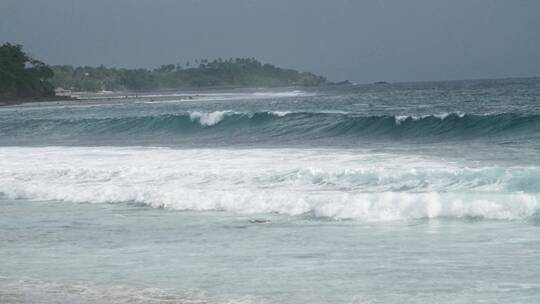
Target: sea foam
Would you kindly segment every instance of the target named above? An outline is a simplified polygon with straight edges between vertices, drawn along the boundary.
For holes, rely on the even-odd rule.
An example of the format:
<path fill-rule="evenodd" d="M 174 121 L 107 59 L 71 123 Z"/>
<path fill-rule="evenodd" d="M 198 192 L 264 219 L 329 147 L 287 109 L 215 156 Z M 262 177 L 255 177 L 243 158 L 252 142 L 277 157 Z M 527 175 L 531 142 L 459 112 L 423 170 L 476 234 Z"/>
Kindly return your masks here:
<path fill-rule="evenodd" d="M 221 122 L 226 115 L 233 112 L 227 111 L 217 111 L 213 112 L 193 112 L 189 114 L 192 121 L 196 121 L 198 122 L 203 126 L 213 126 Z"/>
<path fill-rule="evenodd" d="M 229 150 L 211 149 L 179 150 L 158 148 L 0 148 L 0 192 L 9 199 L 55 200 L 82 203 L 118 203 L 135 202 L 153 207 L 200 211 L 226 211 L 244 214 L 277 213 L 295 216 L 302 215 L 340 219 L 355 219 L 367 221 L 382 221 L 444 217 L 475 217 L 514 220 L 535 216 L 540 210 L 540 197 L 537 191 L 540 180 L 540 169 L 536 167 L 484 167 L 474 168 L 413 156 L 362 153 L 358 151 L 280 149 Z"/>

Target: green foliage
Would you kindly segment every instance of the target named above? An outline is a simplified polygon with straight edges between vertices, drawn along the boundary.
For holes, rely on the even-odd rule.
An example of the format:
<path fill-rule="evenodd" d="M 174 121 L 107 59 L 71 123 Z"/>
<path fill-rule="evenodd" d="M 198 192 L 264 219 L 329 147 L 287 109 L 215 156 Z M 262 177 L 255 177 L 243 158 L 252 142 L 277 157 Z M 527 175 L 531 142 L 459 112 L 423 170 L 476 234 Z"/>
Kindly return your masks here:
<path fill-rule="evenodd" d="M 209 61 L 205 59 L 195 60 L 196 65 L 187 61 L 185 68 L 179 65 L 164 65 L 153 70 L 139 69 L 122 69 L 99 67 L 89 67 L 53 66 L 54 74 L 52 81 L 53 86 L 80 91 L 93 91 L 108 90 L 112 91 L 125 90 L 145 90 L 225 86 L 237 86 L 250 87 L 289 86 L 293 85 L 304 86 L 315 86 L 327 83 L 325 78 L 309 73 L 303 73 L 289 69 L 284 69 L 268 64 L 263 64 L 253 58 L 240 58 L 224 60 L 220 59 Z"/>
<path fill-rule="evenodd" d="M 40 61 L 33 59 L 22 51 L 22 46 L 5 43 L 0 48 L 0 99 L 9 99 L 39 97 L 49 97 L 54 96 L 54 87 L 47 81 L 54 76 L 52 71 L 47 65 Z"/>

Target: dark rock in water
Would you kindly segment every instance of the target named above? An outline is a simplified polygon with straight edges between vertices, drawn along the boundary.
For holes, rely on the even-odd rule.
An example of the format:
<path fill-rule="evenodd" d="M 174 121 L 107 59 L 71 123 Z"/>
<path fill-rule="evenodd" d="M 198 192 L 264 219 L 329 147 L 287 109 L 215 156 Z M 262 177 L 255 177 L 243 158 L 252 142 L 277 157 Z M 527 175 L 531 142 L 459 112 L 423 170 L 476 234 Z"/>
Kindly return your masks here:
<path fill-rule="evenodd" d="M 266 224 L 273 223 L 270 220 L 266 219 L 250 219 L 249 221 L 250 223 L 259 224 Z"/>
<path fill-rule="evenodd" d="M 348 80 L 346 80 L 344 81 L 332 83 L 332 85 L 340 86 L 343 85 L 352 85 L 352 83 Z"/>
<path fill-rule="evenodd" d="M 380 82 L 376 82 L 373 84 L 378 85 L 387 85 L 391 84 L 385 81 L 378 81 Z"/>

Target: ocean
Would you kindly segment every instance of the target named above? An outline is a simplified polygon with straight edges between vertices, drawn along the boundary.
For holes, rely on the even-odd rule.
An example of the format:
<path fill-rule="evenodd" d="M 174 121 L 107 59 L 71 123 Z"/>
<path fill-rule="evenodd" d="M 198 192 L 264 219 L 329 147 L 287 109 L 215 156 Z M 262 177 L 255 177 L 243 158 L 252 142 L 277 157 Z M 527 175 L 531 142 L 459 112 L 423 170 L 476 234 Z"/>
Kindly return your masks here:
<path fill-rule="evenodd" d="M 34 103 L 0 108 L 0 303 L 463 303 L 540 303 L 540 78 L 336 86 L 314 88 L 242 89 L 175 92 L 119 93 L 84 95 L 82 100 Z"/>

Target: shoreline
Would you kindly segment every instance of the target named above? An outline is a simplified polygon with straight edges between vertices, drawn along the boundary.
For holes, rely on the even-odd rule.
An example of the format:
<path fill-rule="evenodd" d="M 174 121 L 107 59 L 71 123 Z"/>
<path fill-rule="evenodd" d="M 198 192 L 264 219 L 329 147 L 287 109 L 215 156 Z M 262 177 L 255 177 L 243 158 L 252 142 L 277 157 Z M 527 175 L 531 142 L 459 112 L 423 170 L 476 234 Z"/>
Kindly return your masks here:
<path fill-rule="evenodd" d="M 90 91 L 72 91 L 70 96 L 60 95 L 52 97 L 32 97 L 28 98 L 0 100 L 0 107 L 5 106 L 14 106 L 29 103 L 71 101 L 75 101 L 80 102 L 96 100 L 120 99 L 129 98 L 147 98 L 152 101 L 154 101 L 152 97 L 145 97 L 144 94 L 151 93 L 172 93 L 187 94 L 183 99 L 190 100 L 194 100 L 197 96 L 197 94 L 214 91 L 245 90 L 263 90 L 280 89 L 297 90 L 303 88 L 313 88 L 306 86 L 291 86 L 261 87 L 239 86 L 213 86 L 211 87 L 197 87 L 173 88 L 143 91 L 100 91 L 96 92 Z M 320 88 L 324 86 L 316 86 Z"/>
<path fill-rule="evenodd" d="M 17 99 L 16 100 L 12 99 L 0 100 L 0 107 L 3 106 L 12 106 L 35 102 L 43 102 L 64 101 L 76 101 L 80 100 L 80 99 L 73 96 L 55 96 L 51 97 L 29 97 Z"/>

